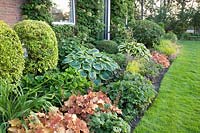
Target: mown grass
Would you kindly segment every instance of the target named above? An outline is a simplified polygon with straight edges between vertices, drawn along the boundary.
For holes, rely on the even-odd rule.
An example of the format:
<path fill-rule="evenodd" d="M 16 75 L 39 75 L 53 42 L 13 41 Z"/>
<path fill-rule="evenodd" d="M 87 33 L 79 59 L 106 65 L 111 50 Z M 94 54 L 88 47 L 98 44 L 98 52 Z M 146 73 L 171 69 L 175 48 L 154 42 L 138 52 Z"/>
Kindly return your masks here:
<path fill-rule="evenodd" d="M 161 84 L 160 91 L 157 98 L 150 109 L 147 111 L 133 133 L 200 133 L 200 42 L 188 41 L 180 42 L 183 45 L 180 53 L 177 59 L 173 63 L 169 70 L 165 76 Z"/>

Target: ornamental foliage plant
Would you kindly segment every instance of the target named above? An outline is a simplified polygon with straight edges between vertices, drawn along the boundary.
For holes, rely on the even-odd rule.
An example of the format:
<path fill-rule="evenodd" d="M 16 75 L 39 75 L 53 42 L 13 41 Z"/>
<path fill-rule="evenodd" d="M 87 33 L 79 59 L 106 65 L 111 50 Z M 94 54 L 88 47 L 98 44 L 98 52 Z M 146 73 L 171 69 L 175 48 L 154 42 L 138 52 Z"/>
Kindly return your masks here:
<path fill-rule="evenodd" d="M 111 100 L 118 105 L 118 107 L 122 109 L 122 112 L 123 116 L 127 122 L 129 122 L 135 118 L 138 115 L 145 111 L 148 106 L 152 101 L 154 98 L 156 94 L 155 90 L 154 90 L 153 86 L 150 81 L 146 79 L 139 74 L 133 74 L 126 72 L 128 73 L 125 73 L 123 80 L 117 82 L 113 82 L 106 86 L 106 87 L 104 90 Z"/>
<path fill-rule="evenodd" d="M 145 44 L 146 47 L 151 48 L 152 48 L 154 44 L 159 44 L 159 42 L 161 38 L 162 34 L 163 36 L 165 32 L 163 28 L 162 28 L 157 24 L 151 21 L 147 20 L 137 20 L 135 24 L 132 27 L 133 32 L 133 36 L 137 41 L 138 42 Z"/>
<path fill-rule="evenodd" d="M 7 24 L 2 21 L 0 21 L 0 80 L 1 78 L 5 79 L 10 82 L 15 82 L 19 80 L 21 78 L 23 69 L 24 69 L 24 61 L 22 44 L 21 43 L 18 36 L 15 31 L 10 28 Z"/>
<path fill-rule="evenodd" d="M 91 133 L 130 133 L 130 127 L 128 123 L 114 113 L 110 113 L 110 112 L 108 113 L 97 113 L 90 117 L 89 124 L 89 126 Z"/>
<path fill-rule="evenodd" d="M 120 68 L 118 64 L 113 60 L 104 54 L 99 52 L 99 50 L 97 49 L 83 49 L 79 51 L 74 51 L 68 55 L 66 57 L 62 62 L 63 66 L 63 68 L 72 67 L 76 69 L 80 72 L 82 76 L 86 77 L 90 80 L 94 82 L 96 85 L 100 85 L 101 83 L 105 83 L 114 78 Z"/>
<path fill-rule="evenodd" d="M 146 59 L 146 60 L 150 60 L 149 59 L 151 56 L 150 52 L 146 47 L 144 44 L 135 42 L 136 41 L 132 41 L 130 42 L 126 42 L 121 45 L 119 45 L 119 52 L 122 53 L 129 55 L 127 56 L 132 56 L 138 58 L 138 57 L 140 58 L 142 57 Z"/>
<path fill-rule="evenodd" d="M 54 96 L 53 99 L 49 99 L 53 105 L 60 105 L 63 101 L 68 99 L 72 94 L 85 94 L 91 85 L 92 84 L 85 79 L 87 78 L 82 77 L 79 72 L 78 73 L 75 69 L 69 68 L 62 72 L 50 71 L 45 73 L 44 75 L 36 76 L 32 74 L 29 74 L 23 77 L 21 84 L 22 87 L 27 90 L 37 90 L 37 96 L 41 96 L 47 94 L 53 95 Z"/>
<path fill-rule="evenodd" d="M 25 20 L 18 23 L 14 26 L 14 29 L 17 33 L 26 50 L 27 50 L 27 55 L 25 65 L 25 73 L 31 73 L 36 74 L 45 72 L 47 70 L 56 68 L 58 60 L 58 49 L 56 37 L 54 32 L 51 28 L 47 23 L 41 21 L 31 20 Z"/>

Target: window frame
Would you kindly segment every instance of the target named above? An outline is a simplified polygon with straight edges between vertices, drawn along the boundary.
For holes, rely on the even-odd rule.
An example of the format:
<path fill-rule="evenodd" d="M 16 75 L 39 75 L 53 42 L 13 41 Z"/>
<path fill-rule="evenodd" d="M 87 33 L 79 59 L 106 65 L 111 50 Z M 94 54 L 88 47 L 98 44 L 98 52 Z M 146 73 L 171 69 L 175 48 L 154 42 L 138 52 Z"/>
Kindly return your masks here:
<path fill-rule="evenodd" d="M 53 19 L 52 25 L 56 25 L 54 26 L 59 25 L 75 25 L 76 23 L 76 15 L 75 17 L 76 13 L 76 8 L 75 3 L 76 5 L 75 0 L 71 0 L 72 4 L 70 4 L 70 8 L 72 8 L 72 13 L 69 14 L 73 14 L 71 15 L 73 16 L 69 15 L 73 18 L 69 18 L 73 20 L 73 21 L 69 22 L 71 21 L 60 22 L 58 21 L 54 21 Z"/>

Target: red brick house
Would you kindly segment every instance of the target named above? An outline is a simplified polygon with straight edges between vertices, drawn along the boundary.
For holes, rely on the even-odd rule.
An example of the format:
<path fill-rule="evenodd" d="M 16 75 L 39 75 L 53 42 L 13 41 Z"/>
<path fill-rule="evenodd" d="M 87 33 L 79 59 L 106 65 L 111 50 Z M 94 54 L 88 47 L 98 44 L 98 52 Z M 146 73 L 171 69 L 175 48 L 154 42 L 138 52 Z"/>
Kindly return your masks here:
<path fill-rule="evenodd" d="M 12 25 L 18 21 L 21 20 L 21 12 L 20 8 L 21 4 L 25 1 L 23 0 L 0 0 L 0 20 L 2 20 L 11 25 Z"/>

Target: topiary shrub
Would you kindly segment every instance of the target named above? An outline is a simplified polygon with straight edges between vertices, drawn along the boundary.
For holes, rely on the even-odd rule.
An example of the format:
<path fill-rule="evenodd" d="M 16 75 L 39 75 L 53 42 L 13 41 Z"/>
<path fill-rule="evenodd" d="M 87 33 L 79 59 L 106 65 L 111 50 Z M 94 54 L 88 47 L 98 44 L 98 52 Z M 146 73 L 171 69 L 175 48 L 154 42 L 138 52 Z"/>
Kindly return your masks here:
<path fill-rule="evenodd" d="M 58 58 L 58 49 L 56 37 L 54 32 L 51 28 L 47 23 L 41 21 L 31 20 L 25 20 L 23 21 L 18 23 L 14 26 L 14 30 L 19 34 L 20 39 L 27 51 L 28 56 L 27 56 L 25 65 L 26 69 L 25 73 L 36 73 L 34 74 L 42 73 L 47 70 L 55 68 L 57 66 Z"/>
<path fill-rule="evenodd" d="M 157 24 L 153 22 L 146 20 L 140 20 L 136 21 L 136 24 L 132 26 L 133 32 L 133 36 L 138 42 L 143 43 L 148 47 L 151 47 L 155 44 L 159 44 L 160 39 L 163 34 L 164 36 L 164 29 L 163 29 Z"/>
<path fill-rule="evenodd" d="M 13 82 L 17 81 L 21 78 L 23 69 L 24 69 L 24 64 L 23 51 L 21 43 L 15 31 L 13 30 L 6 24 L 2 21 L 0 21 L 0 60 L 0 79 L 2 78 L 7 80 L 9 82 Z"/>
<path fill-rule="evenodd" d="M 100 41 L 96 41 L 95 44 L 96 48 L 100 50 L 101 52 L 105 52 L 110 54 L 114 54 L 118 53 L 118 45 L 115 41 L 109 40 L 102 40 Z"/>

